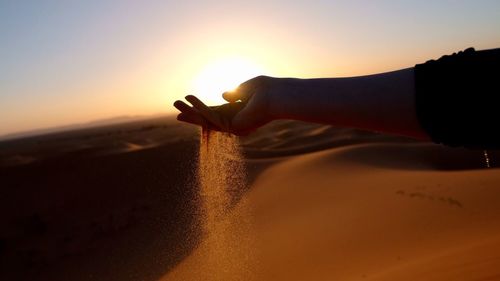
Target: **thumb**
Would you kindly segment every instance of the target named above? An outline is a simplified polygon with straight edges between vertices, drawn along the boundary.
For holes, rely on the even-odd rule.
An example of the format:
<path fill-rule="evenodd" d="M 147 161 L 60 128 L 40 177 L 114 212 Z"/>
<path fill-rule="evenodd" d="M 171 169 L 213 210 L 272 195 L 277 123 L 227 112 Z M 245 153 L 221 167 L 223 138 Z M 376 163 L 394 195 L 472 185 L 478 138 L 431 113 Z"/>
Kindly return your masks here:
<path fill-rule="evenodd" d="M 228 91 L 223 93 L 222 96 L 225 100 L 231 103 L 237 102 L 238 100 L 242 100 L 243 96 L 242 93 L 237 90 L 232 90 L 234 91 Z"/>
<path fill-rule="evenodd" d="M 222 95 L 225 100 L 229 102 L 235 102 L 239 100 L 243 102 L 250 100 L 254 92 L 266 82 L 270 78 L 263 76 L 257 76 L 240 84 L 237 88 L 231 91 L 224 92 Z"/>

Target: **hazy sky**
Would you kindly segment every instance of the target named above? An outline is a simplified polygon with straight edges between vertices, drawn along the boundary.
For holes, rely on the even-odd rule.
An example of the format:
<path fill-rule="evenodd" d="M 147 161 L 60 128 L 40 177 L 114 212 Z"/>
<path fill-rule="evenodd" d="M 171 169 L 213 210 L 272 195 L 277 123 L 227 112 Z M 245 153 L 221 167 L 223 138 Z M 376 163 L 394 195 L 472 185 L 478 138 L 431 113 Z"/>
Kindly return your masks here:
<path fill-rule="evenodd" d="M 207 66 L 230 57 L 237 57 L 258 65 L 267 75 L 308 77 L 323 76 L 346 76 L 386 71 L 404 67 L 472 46 L 478 49 L 500 47 L 500 0 L 443 1 L 388 1 L 342 1 L 338 0 L 308 1 L 228 1 L 145 1 L 66 0 L 54 1 L 0 0 L 0 134 L 74 123 L 122 115 L 139 115 L 173 111 L 172 102 L 192 90 L 192 82 Z"/>

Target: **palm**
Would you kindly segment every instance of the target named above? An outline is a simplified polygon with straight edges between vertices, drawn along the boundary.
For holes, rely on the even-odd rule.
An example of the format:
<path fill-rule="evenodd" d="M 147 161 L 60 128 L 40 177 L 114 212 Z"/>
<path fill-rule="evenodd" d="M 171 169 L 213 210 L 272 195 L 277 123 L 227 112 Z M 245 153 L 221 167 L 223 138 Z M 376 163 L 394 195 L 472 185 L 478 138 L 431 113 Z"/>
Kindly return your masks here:
<path fill-rule="evenodd" d="M 201 126 L 208 129 L 239 134 L 232 126 L 231 122 L 235 115 L 246 105 L 242 102 L 228 103 L 222 105 L 209 107 L 207 106 L 197 98 L 193 96 L 187 96 L 186 100 L 190 102 L 193 106 L 192 107 L 181 101 L 175 101 L 174 106 L 182 112 L 177 117 L 178 120 Z"/>
<path fill-rule="evenodd" d="M 181 111 L 177 118 L 182 121 L 198 125 L 209 129 L 232 133 L 238 135 L 244 135 L 270 121 L 268 110 L 269 99 L 268 92 L 264 87 L 266 88 L 270 77 L 259 76 L 243 83 L 234 91 L 224 93 L 223 98 L 230 102 L 219 106 L 209 107 L 193 95 L 186 96 L 187 101 L 192 104 L 192 107 L 181 101 L 175 101 L 174 106 Z"/>

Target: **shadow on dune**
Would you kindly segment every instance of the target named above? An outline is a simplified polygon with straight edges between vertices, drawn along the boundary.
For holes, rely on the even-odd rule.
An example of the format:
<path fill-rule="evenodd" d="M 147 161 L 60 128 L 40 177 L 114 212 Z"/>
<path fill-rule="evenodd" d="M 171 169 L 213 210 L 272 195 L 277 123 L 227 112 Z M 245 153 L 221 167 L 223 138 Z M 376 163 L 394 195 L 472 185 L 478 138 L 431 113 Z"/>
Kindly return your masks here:
<path fill-rule="evenodd" d="M 156 281 L 192 251 L 200 239 L 197 210 L 197 189 L 194 174 L 198 145 L 197 132 L 195 128 L 174 124 L 168 118 L 57 134 L 0 143 L 0 163 L 8 164 L 0 166 L 0 270 L 0 280 L 89 280 Z M 34 155 L 37 161 L 8 163 L 16 155 Z M 138 148 L 122 145 L 130 143 L 145 144 Z M 147 147 L 150 142 L 156 145 Z"/>
<path fill-rule="evenodd" d="M 0 215 L 2 223 L 0 234 L 0 279 L 5 280 L 156 280 L 188 254 L 196 244 L 200 234 L 197 228 L 195 187 L 192 182 L 192 168 L 185 156 L 195 154 L 196 143 L 190 143 L 179 146 L 166 146 L 148 150 L 90 158 L 64 158 L 33 165 L 28 165 L 1 169 L 0 174 L 2 181 Z"/>
<path fill-rule="evenodd" d="M 0 166 L 0 268 L 0 280 L 85 280 L 156 281 L 186 257 L 198 244 L 202 238 L 199 223 L 198 189 L 196 179 L 198 147 L 198 130 L 194 127 L 167 123 L 171 120 L 148 121 L 156 126 L 143 127 L 150 123 L 127 124 L 76 132 L 70 132 L 0 143 L 0 163 L 7 164 Z M 249 183 L 253 180 L 255 174 L 262 170 L 266 163 L 253 163 L 249 169 Z M 33 155 L 37 160 L 11 163 L 14 155 Z M 245 191 L 235 195 L 234 204 Z M 139 148 L 131 144 L 143 144 Z"/>

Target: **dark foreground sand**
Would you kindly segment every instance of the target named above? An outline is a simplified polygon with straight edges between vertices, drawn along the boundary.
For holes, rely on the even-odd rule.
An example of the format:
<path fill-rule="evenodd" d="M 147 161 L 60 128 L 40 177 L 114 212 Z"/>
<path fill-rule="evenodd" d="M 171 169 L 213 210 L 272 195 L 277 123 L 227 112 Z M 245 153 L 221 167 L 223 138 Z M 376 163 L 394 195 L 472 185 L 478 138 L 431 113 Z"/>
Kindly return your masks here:
<path fill-rule="evenodd" d="M 481 152 L 449 148 L 352 130 L 290 122 L 278 122 L 264 128 L 254 135 L 241 139 L 249 179 L 244 191 L 234 195 L 234 205 L 227 214 L 229 244 L 218 280 L 500 280 L 500 174 L 497 168 L 485 169 Z M 166 118 L 0 143 L 0 280 L 208 280 L 206 258 L 211 255 L 198 219 L 199 201 L 195 176 L 198 146 L 198 130 Z M 490 153 L 493 166 L 500 158 L 498 153 Z M 251 221 L 251 226 L 241 227 L 241 221 Z"/>

